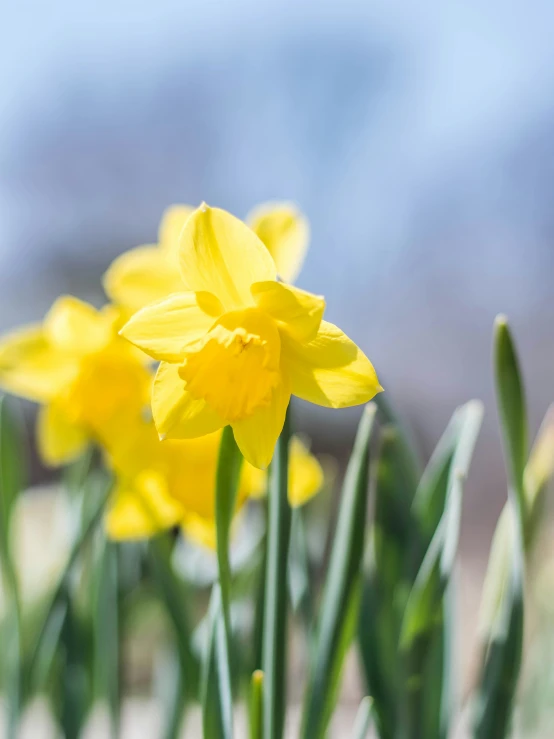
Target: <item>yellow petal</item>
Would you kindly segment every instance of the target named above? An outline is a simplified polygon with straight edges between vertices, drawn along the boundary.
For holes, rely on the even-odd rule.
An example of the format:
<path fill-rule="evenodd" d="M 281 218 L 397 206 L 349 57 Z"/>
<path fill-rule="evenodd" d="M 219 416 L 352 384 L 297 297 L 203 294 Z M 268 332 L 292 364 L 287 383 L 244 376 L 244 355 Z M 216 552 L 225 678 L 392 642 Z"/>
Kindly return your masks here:
<path fill-rule="evenodd" d="M 145 307 L 133 315 L 120 331 L 121 335 L 152 357 L 159 361 L 177 362 L 182 361 L 186 347 L 204 336 L 210 329 L 215 319 L 199 308 L 195 292 L 180 292 Z"/>
<path fill-rule="evenodd" d="M 289 489 L 288 494 L 290 505 L 294 507 L 302 506 L 316 494 L 322 487 L 324 478 L 322 469 L 319 463 L 299 438 L 292 437 L 289 451 Z"/>
<path fill-rule="evenodd" d="M 320 491 L 324 480 L 322 468 L 317 460 L 301 440 L 294 436 L 291 440 L 289 450 L 289 474 L 288 478 L 289 492 L 289 502 L 292 507 L 298 507 L 304 504 Z M 256 500 L 266 496 L 268 479 L 266 472 L 245 463 L 242 475 L 242 481 L 247 491 L 248 496 Z"/>
<path fill-rule="evenodd" d="M 205 518 L 191 511 L 186 511 L 182 523 L 182 528 L 186 536 L 196 543 L 204 547 L 212 550 L 216 550 L 216 526 L 214 518 Z"/>
<path fill-rule="evenodd" d="M 143 472 L 133 480 L 123 480 L 118 483 L 110 500 L 105 522 L 107 533 L 111 538 L 119 540 L 147 538 L 180 523 L 184 513 L 181 505 L 167 494 L 165 481 L 161 475 L 153 472 Z"/>
<path fill-rule="evenodd" d="M 244 419 L 234 422 L 232 426 L 236 442 L 246 460 L 255 467 L 262 469 L 267 468 L 273 456 L 275 444 L 283 428 L 286 412 L 290 399 L 290 391 L 287 380 L 283 378 L 281 383 L 274 389 L 270 402 L 256 411 L 250 416 Z"/>
<path fill-rule="evenodd" d="M 60 351 L 75 355 L 80 355 L 101 350 L 113 337 L 113 324 L 92 306 L 72 296 L 62 296 L 56 300 L 44 320 L 44 330 L 47 340 Z"/>
<path fill-rule="evenodd" d="M 153 302 L 185 289 L 176 263 L 169 260 L 167 254 L 156 246 L 141 246 L 124 253 L 114 260 L 104 275 L 103 284 L 105 292 L 112 301 L 127 308 L 133 312 Z"/>
<path fill-rule="evenodd" d="M 286 282 L 294 282 L 299 273 L 303 263 L 309 242 L 310 231 L 308 221 L 298 209 L 291 203 L 270 202 L 257 207 L 248 216 L 247 221 L 266 246 L 275 261 L 278 275 Z"/>
<path fill-rule="evenodd" d="M 194 212 L 195 208 L 189 205 L 173 205 L 166 209 L 163 215 L 158 232 L 158 237 L 159 247 L 175 266 L 178 266 L 178 260 L 179 238 L 182 230 L 189 216 Z"/>
<path fill-rule="evenodd" d="M 51 347 L 40 325 L 31 325 L 11 332 L 0 338 L 0 387 L 9 392 L 39 402 L 46 402 L 61 392 L 75 377 L 77 370 L 77 361 Z"/>
<path fill-rule="evenodd" d="M 204 400 L 196 400 L 185 389 L 185 384 L 179 375 L 179 365 L 162 362 L 158 369 L 154 383 L 152 398 L 152 411 L 157 430 L 161 438 L 185 439 L 206 435 L 223 427 L 225 423 L 207 404 Z"/>
<path fill-rule="evenodd" d="M 251 291 L 257 306 L 270 315 L 278 322 L 280 330 L 285 331 L 293 338 L 299 341 L 309 341 L 315 337 L 320 326 L 325 308 L 325 302 L 324 298 L 282 283 L 271 281 L 266 282 L 259 282 L 252 285 Z"/>
<path fill-rule="evenodd" d="M 210 292 L 217 296 L 226 310 L 253 305 L 253 299 L 249 289 L 254 282 L 276 279 L 275 265 L 268 251 L 251 229 L 238 219 L 225 211 L 215 208 L 210 208 L 204 204 L 189 217 L 180 236 L 180 263 L 182 278 L 190 290 Z"/>
<path fill-rule="evenodd" d="M 373 366 L 364 354 L 340 329 L 323 320 L 316 338 L 305 344 L 293 340 L 282 334 L 282 361 L 291 379 L 292 394 L 310 402 L 327 407 L 340 408 L 366 403 L 382 390 Z"/>
<path fill-rule="evenodd" d="M 39 411 L 37 422 L 37 442 L 40 455 L 46 464 L 56 466 L 64 464 L 76 458 L 86 447 L 88 440 L 85 430 L 71 421 L 59 406 L 55 404 L 50 404 L 42 407 Z"/>

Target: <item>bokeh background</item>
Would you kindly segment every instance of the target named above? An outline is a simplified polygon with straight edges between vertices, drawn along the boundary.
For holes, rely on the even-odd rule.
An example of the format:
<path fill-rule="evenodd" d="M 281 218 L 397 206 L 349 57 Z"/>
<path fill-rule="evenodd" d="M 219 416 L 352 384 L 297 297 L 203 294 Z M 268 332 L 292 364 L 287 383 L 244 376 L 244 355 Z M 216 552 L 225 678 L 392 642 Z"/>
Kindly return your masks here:
<path fill-rule="evenodd" d="M 506 495 L 490 364 L 492 321 L 499 311 L 509 315 L 523 359 L 533 433 L 554 393 L 554 4 L 549 0 L 418 0 L 343 0 L 331 4 L 307 0 L 192 2 L 132 0 L 40 3 L 36 0 L 5 6 L 0 60 L 0 329 L 40 318 L 60 292 L 71 292 L 101 305 L 100 277 L 114 256 L 127 248 L 154 241 L 160 216 L 168 203 L 208 201 L 243 217 L 252 206 L 267 199 L 293 199 L 312 222 L 312 245 L 298 285 L 327 296 L 327 315 L 356 339 L 373 361 L 392 400 L 410 421 L 422 453 L 429 454 L 455 406 L 475 396 L 485 401 L 486 416 L 466 497 L 461 553 L 477 589 L 494 524 Z M 315 450 L 341 455 L 350 444 L 357 412 L 331 412 L 298 406 L 299 425 L 314 439 Z"/>

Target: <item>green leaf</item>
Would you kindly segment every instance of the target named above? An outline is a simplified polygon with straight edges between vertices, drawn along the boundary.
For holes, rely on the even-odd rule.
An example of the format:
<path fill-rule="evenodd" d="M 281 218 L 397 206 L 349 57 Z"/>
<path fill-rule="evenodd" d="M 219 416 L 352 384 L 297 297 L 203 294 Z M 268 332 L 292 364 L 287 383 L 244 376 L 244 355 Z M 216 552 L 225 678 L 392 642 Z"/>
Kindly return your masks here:
<path fill-rule="evenodd" d="M 467 475 L 477 436 L 481 425 L 483 412 L 482 405 L 476 401 L 472 401 L 457 411 L 455 442 L 451 452 L 443 456 L 451 459 L 448 471 L 448 480 L 444 503 L 444 510 L 418 573 L 407 604 L 401 634 L 401 647 L 406 650 L 411 647 L 415 639 L 433 627 L 437 611 L 440 606 L 454 566 L 458 542 L 461 512 L 462 488 L 463 482 Z M 442 472 L 436 479 L 444 477 Z"/>
<path fill-rule="evenodd" d="M 21 641 L 22 623 L 19 590 L 15 569 L 11 554 L 10 539 L 10 526 L 13 507 L 17 497 L 24 487 L 23 428 L 17 416 L 9 407 L 5 397 L 0 399 L 0 564 L 2 571 L 6 599 L 5 614 L 3 627 L 7 637 L 7 643 L 1 664 L 3 683 L 7 687 L 6 700 L 7 735 L 8 739 L 15 737 L 23 698 L 22 689 L 22 650 Z"/>
<path fill-rule="evenodd" d="M 366 739 L 372 725 L 374 712 L 373 705 L 373 700 L 369 697 L 364 697 L 361 702 L 356 717 L 353 732 L 353 739 Z"/>
<path fill-rule="evenodd" d="M 289 566 L 288 579 L 291 603 L 294 612 L 299 612 L 309 645 L 311 643 L 314 606 L 307 547 L 306 533 L 303 516 L 303 507 L 292 509 L 292 521 L 289 560 Z"/>
<path fill-rule="evenodd" d="M 263 733 L 263 689 L 264 675 L 261 670 L 255 670 L 252 675 L 250 689 L 249 712 L 249 719 L 250 739 L 262 739 Z"/>
<path fill-rule="evenodd" d="M 482 653 L 481 671 L 473 703 L 473 739 L 503 739 L 509 734 L 522 656 L 524 617 L 524 562 L 526 521 L 529 515 L 524 484 L 527 455 L 527 421 L 523 385 L 514 343 L 505 318 L 500 316 L 495 322 L 494 349 L 494 363 L 497 397 L 508 480 L 508 500 L 495 531 L 484 591 L 481 633 Z"/>
<path fill-rule="evenodd" d="M 355 591 L 363 553 L 369 482 L 369 446 L 374 425 L 376 406 L 371 403 L 364 411 L 346 474 L 341 499 L 339 515 L 322 602 L 306 701 L 303 725 L 303 736 L 307 739 L 318 739 L 325 736 L 328 722 L 334 706 L 336 676 L 340 673 L 346 650 L 341 643 L 345 621 L 345 609 L 350 603 Z"/>
<path fill-rule="evenodd" d="M 401 693 L 404 678 L 403 666 L 398 647 L 402 620 L 413 577 L 412 554 L 421 550 L 419 530 L 412 514 L 412 504 L 417 484 L 402 462 L 404 444 L 400 430 L 388 425 L 381 430 L 379 452 L 376 463 L 374 519 L 364 562 L 364 576 L 358 632 L 360 652 L 369 694 L 373 695 L 377 727 L 380 739 L 395 739 L 398 735 L 399 706 L 404 702 Z"/>
<path fill-rule="evenodd" d="M 200 678 L 200 667 L 196 656 L 192 648 L 192 637 L 190 617 L 186 605 L 189 593 L 184 583 L 175 575 L 171 563 L 171 543 L 168 536 L 164 534 L 151 539 L 148 544 L 148 558 L 154 577 L 154 581 L 173 627 L 178 649 L 185 695 L 191 698 L 197 695 Z"/>
<path fill-rule="evenodd" d="M 99 485 L 93 486 L 98 489 L 88 491 L 92 496 L 94 492 L 94 505 L 84 520 L 81 529 L 75 537 L 65 568 L 52 592 L 44 611 L 40 628 L 29 651 L 29 658 L 26 670 L 26 684 L 33 686 L 36 682 L 36 672 L 40 661 L 45 639 L 49 632 L 49 626 L 52 613 L 64 599 L 65 588 L 69 575 L 83 548 L 102 521 L 105 506 L 111 490 L 111 482 L 99 478 Z"/>
<path fill-rule="evenodd" d="M 528 456 L 528 431 L 525 398 L 519 363 L 512 336 L 505 317 L 499 316 L 495 321 L 494 342 L 494 358 L 495 380 L 497 399 L 509 485 L 516 497 L 516 501 L 522 512 L 520 518 L 525 521 L 524 474 Z"/>
<path fill-rule="evenodd" d="M 505 739 L 509 733 L 521 664 L 523 643 L 524 599 L 523 573 L 524 559 L 519 507 L 512 497 L 508 504 L 501 528 L 497 528 L 487 579 L 492 578 L 494 592 L 496 592 L 496 583 L 501 582 L 502 586 L 496 606 L 490 610 L 481 635 L 483 653 L 480 676 L 473 702 L 473 739 Z M 486 582 L 485 591 L 492 587 Z M 505 540 L 505 545 L 496 543 Z"/>
<path fill-rule="evenodd" d="M 60 595 L 66 604 L 66 614 L 60 636 L 59 649 L 62 662 L 60 700 L 58 705 L 59 719 L 64 739 L 79 739 L 81 735 L 92 701 L 92 694 L 90 677 L 88 668 L 89 664 L 88 640 L 84 630 L 84 625 L 77 612 L 75 605 L 75 595 L 71 590 L 68 583 L 65 583 Z"/>
<path fill-rule="evenodd" d="M 263 714 L 264 726 L 263 739 L 282 739 L 284 726 L 286 707 L 287 608 L 288 602 L 287 579 L 288 561 L 291 521 L 291 511 L 288 499 L 288 452 L 291 433 L 290 410 L 289 405 L 282 433 L 277 442 L 270 472 L 268 499 L 268 518 L 266 576 L 264 604 L 262 663 L 264 675 L 264 709 Z"/>
<path fill-rule="evenodd" d="M 108 540 L 103 532 L 99 542 L 100 550 L 96 567 L 94 587 L 95 591 L 93 619 L 94 631 L 94 652 L 95 690 L 97 697 L 106 701 L 110 712 L 110 726 L 112 739 L 117 739 L 120 732 L 120 688 L 121 676 L 120 653 L 120 624 L 118 558 L 118 545 Z"/>
<path fill-rule="evenodd" d="M 449 429 L 453 435 L 447 446 L 444 442 L 446 434 L 439 444 L 439 451 L 432 461 L 438 474 L 429 477 L 437 482 L 427 490 L 432 490 L 434 500 L 444 500 L 444 509 L 411 590 L 403 618 L 400 645 L 405 655 L 407 667 L 407 735 L 416 738 L 425 730 L 428 738 L 446 736 L 450 730 L 452 697 L 446 681 L 451 677 L 446 671 L 452 647 L 452 621 L 445 620 L 450 613 L 448 605 L 449 587 L 455 563 L 461 515 L 462 487 L 469 470 L 470 461 L 482 420 L 483 411 L 481 403 L 472 401 L 456 411 Z M 448 469 L 446 492 L 442 493 L 441 484 L 444 479 L 443 461 L 447 461 Z"/>
<path fill-rule="evenodd" d="M 213 586 L 208 617 L 208 637 L 202 664 L 201 692 L 204 739 L 231 739 L 233 735 L 233 725 L 231 683 L 229 667 L 229 656 L 226 650 L 225 630 L 222 611 L 220 586 L 217 584 Z"/>

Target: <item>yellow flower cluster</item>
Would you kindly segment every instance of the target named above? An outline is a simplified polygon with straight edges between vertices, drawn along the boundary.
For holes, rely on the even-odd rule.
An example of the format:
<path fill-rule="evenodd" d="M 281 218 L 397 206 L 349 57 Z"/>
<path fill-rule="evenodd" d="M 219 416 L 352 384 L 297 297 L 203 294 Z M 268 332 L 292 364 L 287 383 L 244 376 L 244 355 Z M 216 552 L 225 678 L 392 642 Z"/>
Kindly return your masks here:
<path fill-rule="evenodd" d="M 143 537 L 180 524 L 190 536 L 209 546 L 214 546 L 214 490 L 217 456 L 222 427 L 231 425 L 238 445 L 247 462 L 243 467 L 237 505 L 265 492 L 265 474 L 292 394 L 323 406 L 340 407 L 364 403 L 381 390 L 371 363 L 352 341 L 335 326 L 323 320 L 324 299 L 277 280 L 293 281 L 302 265 L 310 233 L 306 218 L 288 203 L 261 205 L 248 218 L 249 226 L 224 211 L 207 207 L 172 206 L 161 221 L 158 245 L 141 246 L 116 258 L 104 277 L 105 290 L 112 303 L 99 311 L 73 297 L 58 298 L 42 323 L 18 330 L 0 339 L 0 385 L 8 391 L 39 402 L 38 445 L 45 462 L 54 465 L 70 462 L 92 441 L 99 445 L 115 475 L 115 484 L 106 519 L 107 530 L 115 539 Z M 292 439 L 289 477 L 291 505 L 300 505 L 317 492 L 322 483 L 322 468 L 298 439 Z M 160 363 L 152 383 L 152 358 Z"/>

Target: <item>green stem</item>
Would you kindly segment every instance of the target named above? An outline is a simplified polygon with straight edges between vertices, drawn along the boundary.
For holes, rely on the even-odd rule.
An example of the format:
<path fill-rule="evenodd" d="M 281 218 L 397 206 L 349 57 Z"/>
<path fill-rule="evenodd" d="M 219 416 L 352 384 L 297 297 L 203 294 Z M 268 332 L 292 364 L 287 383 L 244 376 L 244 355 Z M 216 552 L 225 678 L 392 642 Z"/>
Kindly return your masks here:
<path fill-rule="evenodd" d="M 287 609 L 288 598 L 287 585 L 288 558 L 291 522 L 291 511 L 288 499 L 288 454 L 290 435 L 290 406 L 281 435 L 278 439 L 273 460 L 270 468 L 266 584 L 262 664 L 265 677 L 264 684 L 264 698 L 263 735 L 264 739 L 282 739 L 286 704 L 286 689 Z"/>

